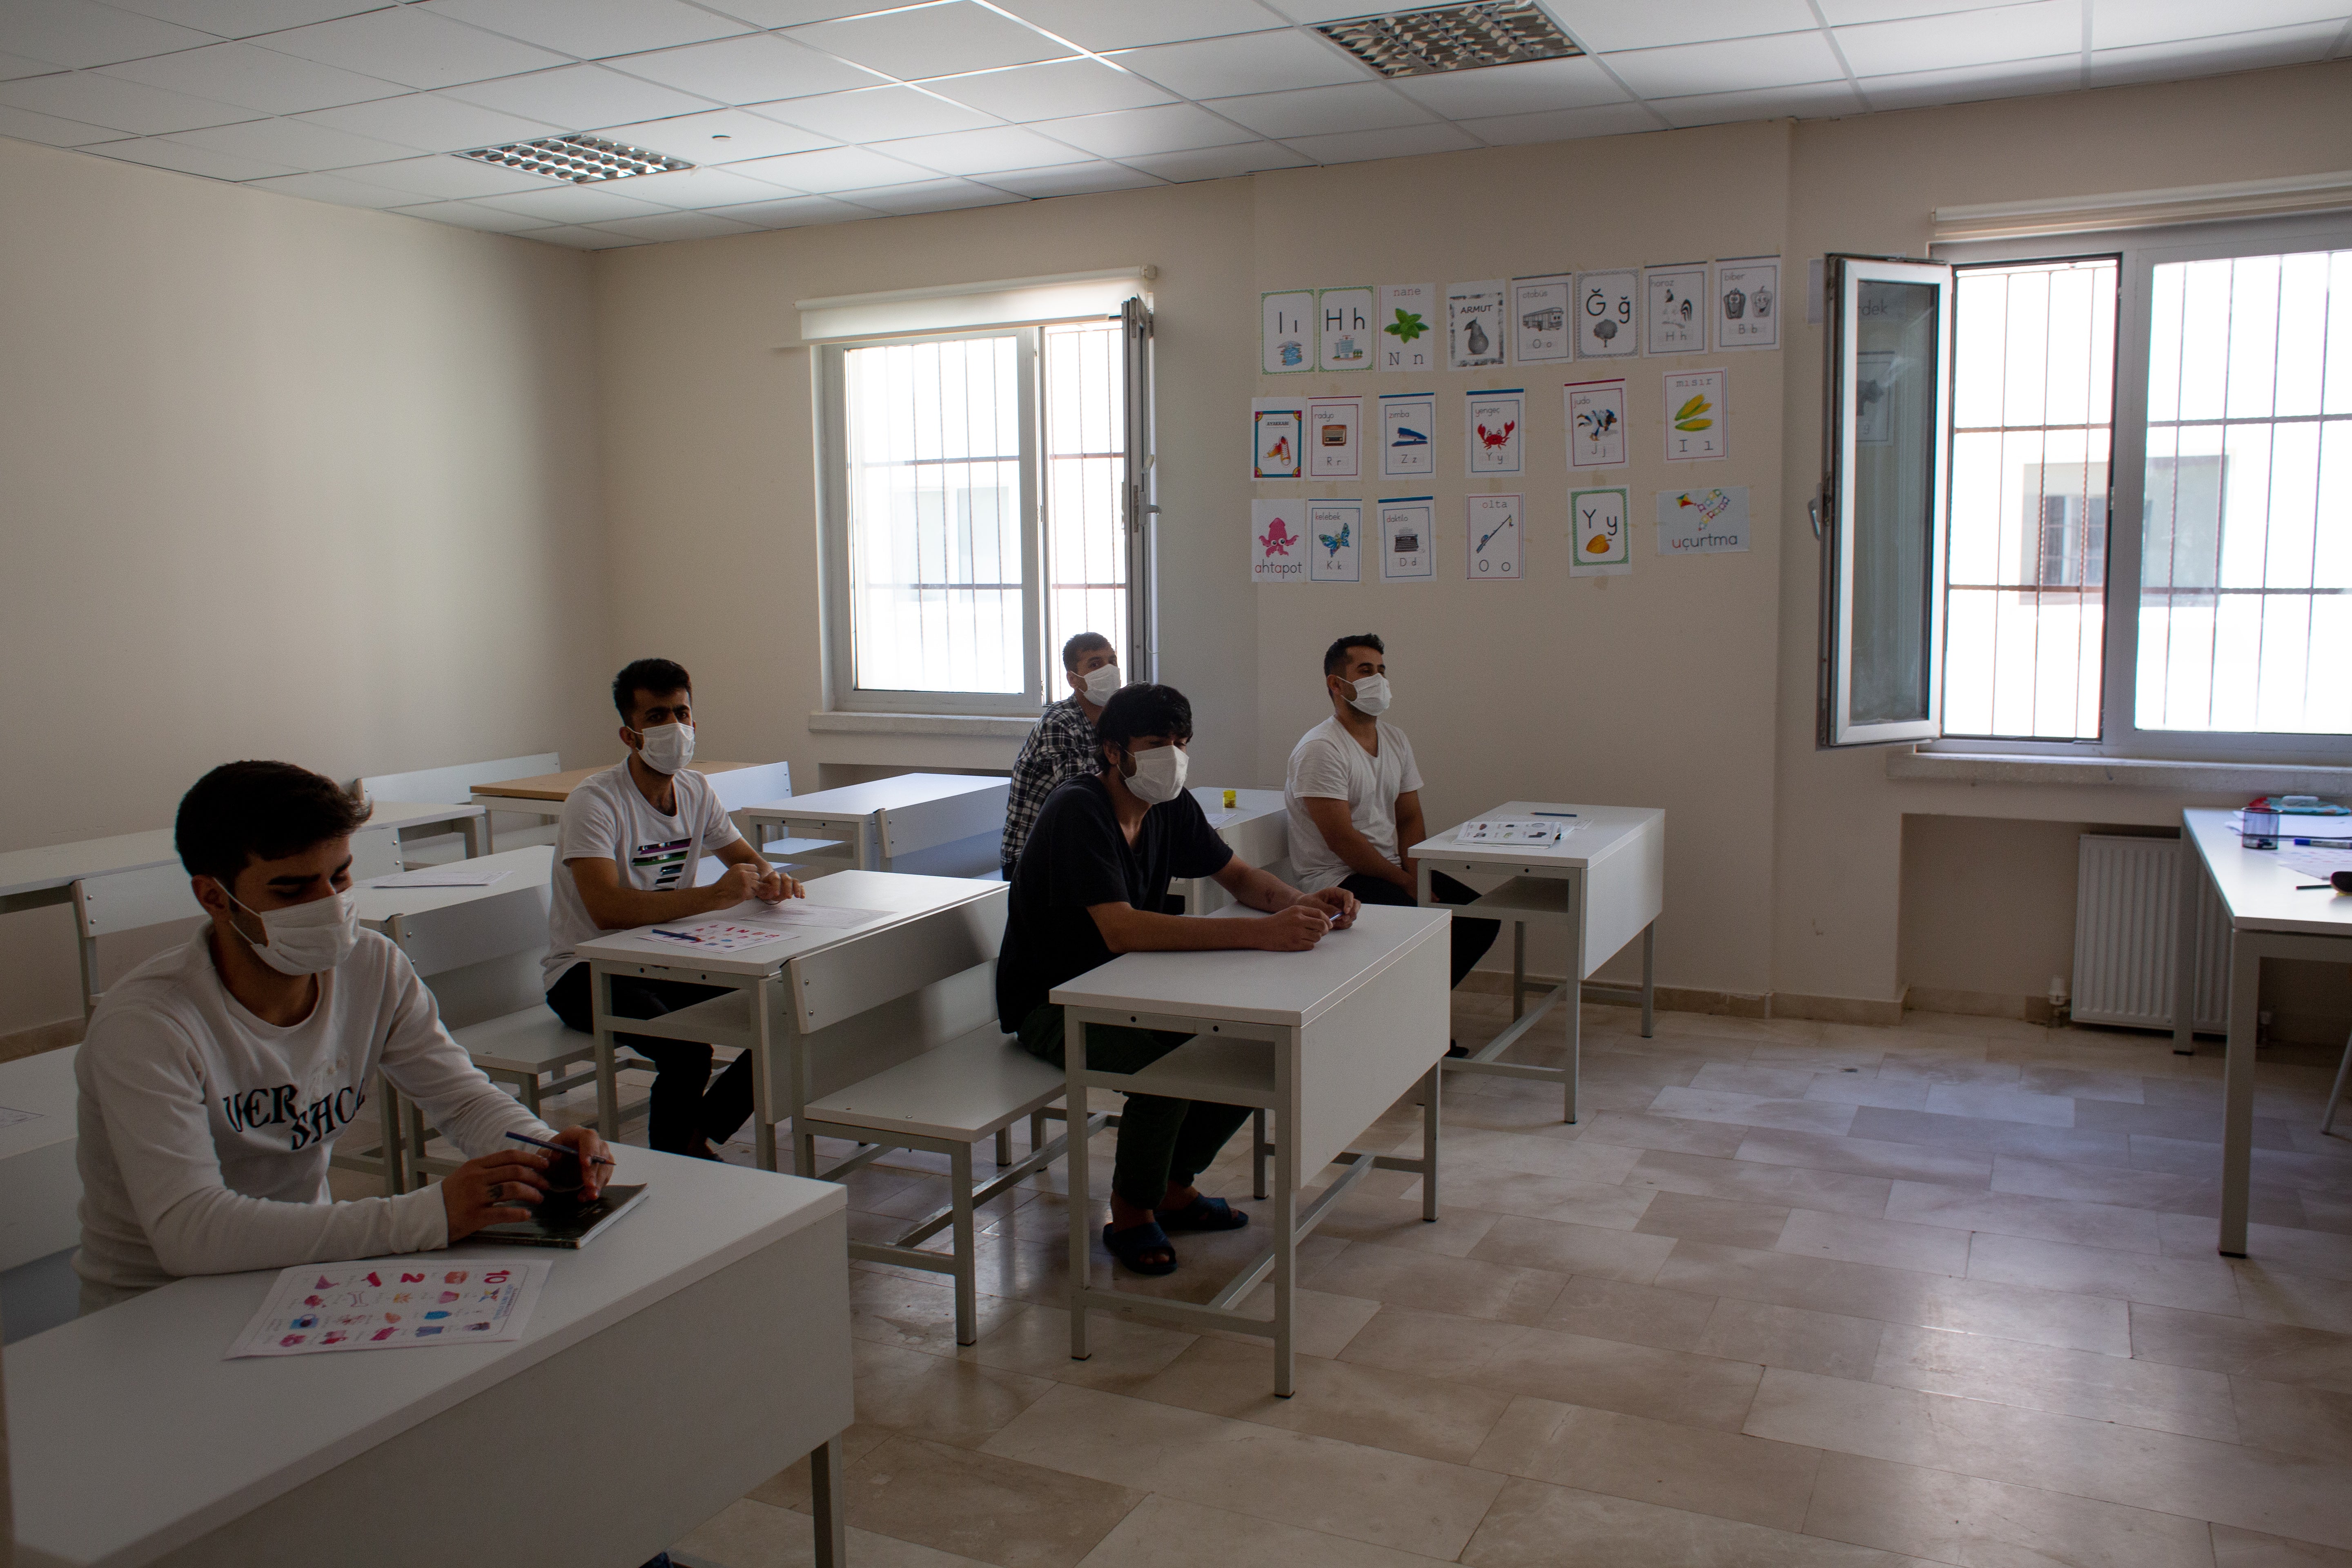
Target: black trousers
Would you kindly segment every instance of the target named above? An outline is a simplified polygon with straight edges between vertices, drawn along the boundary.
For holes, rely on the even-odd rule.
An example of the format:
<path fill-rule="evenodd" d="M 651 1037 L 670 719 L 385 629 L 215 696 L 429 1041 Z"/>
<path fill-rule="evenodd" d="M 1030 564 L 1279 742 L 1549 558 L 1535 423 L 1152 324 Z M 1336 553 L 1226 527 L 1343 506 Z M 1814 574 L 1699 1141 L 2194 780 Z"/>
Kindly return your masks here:
<path fill-rule="evenodd" d="M 1452 963 L 1452 984 L 1456 987 L 1491 947 L 1500 931 L 1500 921 L 1456 917 L 1451 922 Z M 1353 874 L 1338 884 L 1365 903 L 1413 906 L 1415 896 L 1395 883 L 1365 874 Z M 1475 890 L 1448 875 L 1431 872 L 1431 890 L 1434 900 L 1446 904 L 1467 904 L 1479 897 Z"/>
<path fill-rule="evenodd" d="M 1114 1160 L 1112 1188 L 1118 1196 L 1138 1208 L 1157 1209 L 1170 1186 L 1189 1186 L 1252 1114 L 1248 1107 L 1130 1093 L 1123 1103 Z M 1117 1073 L 1137 1072 L 1193 1037 L 1182 1032 L 1096 1025 L 1087 1030 L 1088 1068 Z M 1064 1007 L 1043 1003 L 1021 1021 L 1016 1036 L 1024 1048 L 1058 1068 L 1066 1067 L 1066 1029 Z"/>
<path fill-rule="evenodd" d="M 751 1054 L 740 1055 L 712 1085 L 709 1082 L 714 1050 L 709 1044 L 632 1034 L 615 1034 L 615 1040 L 654 1061 L 657 1068 L 649 1110 L 648 1142 L 654 1150 L 676 1153 L 688 1152 L 698 1136 L 714 1145 L 726 1142 L 750 1116 L 753 1107 Z M 722 989 L 679 982 L 616 977 L 612 983 L 614 1010 L 624 1017 L 654 1018 L 722 994 Z M 572 964 L 546 993 L 547 1003 L 569 1028 L 589 1034 L 593 1031 L 592 966 L 584 962 Z"/>

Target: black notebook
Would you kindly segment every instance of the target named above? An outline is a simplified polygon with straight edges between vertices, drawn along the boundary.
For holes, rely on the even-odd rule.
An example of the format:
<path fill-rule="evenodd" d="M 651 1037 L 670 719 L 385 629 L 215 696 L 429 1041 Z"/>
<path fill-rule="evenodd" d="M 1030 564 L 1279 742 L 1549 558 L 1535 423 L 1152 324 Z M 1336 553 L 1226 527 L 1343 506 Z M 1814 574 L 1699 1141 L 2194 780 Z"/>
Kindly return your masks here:
<path fill-rule="evenodd" d="M 583 1205 L 558 1194 L 549 1194 L 531 1219 L 488 1226 L 467 1239 L 503 1245 L 520 1245 L 576 1249 L 584 1247 L 642 1200 L 647 1189 L 646 1184 L 607 1186 L 595 1201 Z"/>

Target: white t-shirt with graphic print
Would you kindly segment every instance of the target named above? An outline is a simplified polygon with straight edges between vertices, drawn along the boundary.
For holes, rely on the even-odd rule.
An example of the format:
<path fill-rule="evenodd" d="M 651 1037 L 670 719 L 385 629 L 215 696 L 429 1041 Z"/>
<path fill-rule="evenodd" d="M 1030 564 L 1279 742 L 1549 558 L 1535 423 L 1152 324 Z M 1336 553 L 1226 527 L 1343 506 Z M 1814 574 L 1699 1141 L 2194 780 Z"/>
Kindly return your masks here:
<path fill-rule="evenodd" d="M 573 949 L 604 931 L 591 918 L 568 864 L 576 859 L 612 858 L 624 887 L 648 892 L 693 887 L 698 860 L 742 837 L 727 816 L 707 778 L 687 768 L 674 775 L 677 816 L 664 816 L 650 804 L 635 783 L 625 761 L 583 781 L 567 797 L 557 837 L 555 873 L 551 879 L 549 953 L 544 963 L 543 983 L 551 988 L 574 961 Z"/>

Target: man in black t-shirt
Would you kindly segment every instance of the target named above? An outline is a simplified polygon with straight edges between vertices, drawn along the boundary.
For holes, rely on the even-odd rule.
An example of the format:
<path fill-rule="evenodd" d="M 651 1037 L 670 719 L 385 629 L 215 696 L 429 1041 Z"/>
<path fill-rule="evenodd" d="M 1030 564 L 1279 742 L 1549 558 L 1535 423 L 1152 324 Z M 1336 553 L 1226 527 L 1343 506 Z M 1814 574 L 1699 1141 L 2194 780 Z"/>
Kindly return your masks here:
<path fill-rule="evenodd" d="M 1238 860 L 1210 827 L 1196 799 L 1183 789 L 1192 717 L 1188 700 L 1171 687 L 1147 684 L 1127 687 L 1109 698 L 1095 725 L 1102 771 L 1062 783 L 1046 798 L 1011 877 L 1010 906 L 997 976 L 1000 1021 L 1028 1050 L 1058 1067 L 1065 1065 L 1065 1009 L 1047 1001 L 1053 988 L 1127 952 L 1252 949 L 1297 952 L 1313 948 L 1327 931 L 1352 923 L 1359 900 L 1341 888 L 1307 895 Z M 1129 1096 L 1121 1114 L 1105 1242 L 1116 1258 L 1139 1273 L 1161 1275 L 1177 1267 L 1167 1231 L 1235 1229 L 1248 1215 L 1198 1192 L 1192 1183 L 1248 1116 L 1249 1109 L 1152 1096 Z M 1109 1073 L 1137 1072 L 1192 1037 L 1185 1033 L 1093 1026 L 1087 1035 L 1087 1063 Z M 1269 913 L 1266 919 L 1191 919 L 1162 913 L 1171 879 L 1213 877 L 1239 904 Z"/>

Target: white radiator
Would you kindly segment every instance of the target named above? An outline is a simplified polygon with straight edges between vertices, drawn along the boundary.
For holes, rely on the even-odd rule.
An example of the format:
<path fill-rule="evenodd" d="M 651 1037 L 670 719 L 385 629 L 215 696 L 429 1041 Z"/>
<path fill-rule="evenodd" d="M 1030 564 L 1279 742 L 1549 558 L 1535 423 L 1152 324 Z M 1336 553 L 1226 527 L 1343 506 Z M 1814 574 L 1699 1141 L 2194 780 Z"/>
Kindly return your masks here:
<path fill-rule="evenodd" d="M 2195 852 L 2181 839 L 2087 835 L 2080 836 L 2072 1016 L 2078 1021 L 2170 1031 L 2174 1026 L 2177 889 L 2184 858 Z M 2218 898 L 2200 866 L 2194 1027 L 2217 1034 L 2226 1029 L 2229 964 L 2224 920 Z"/>

